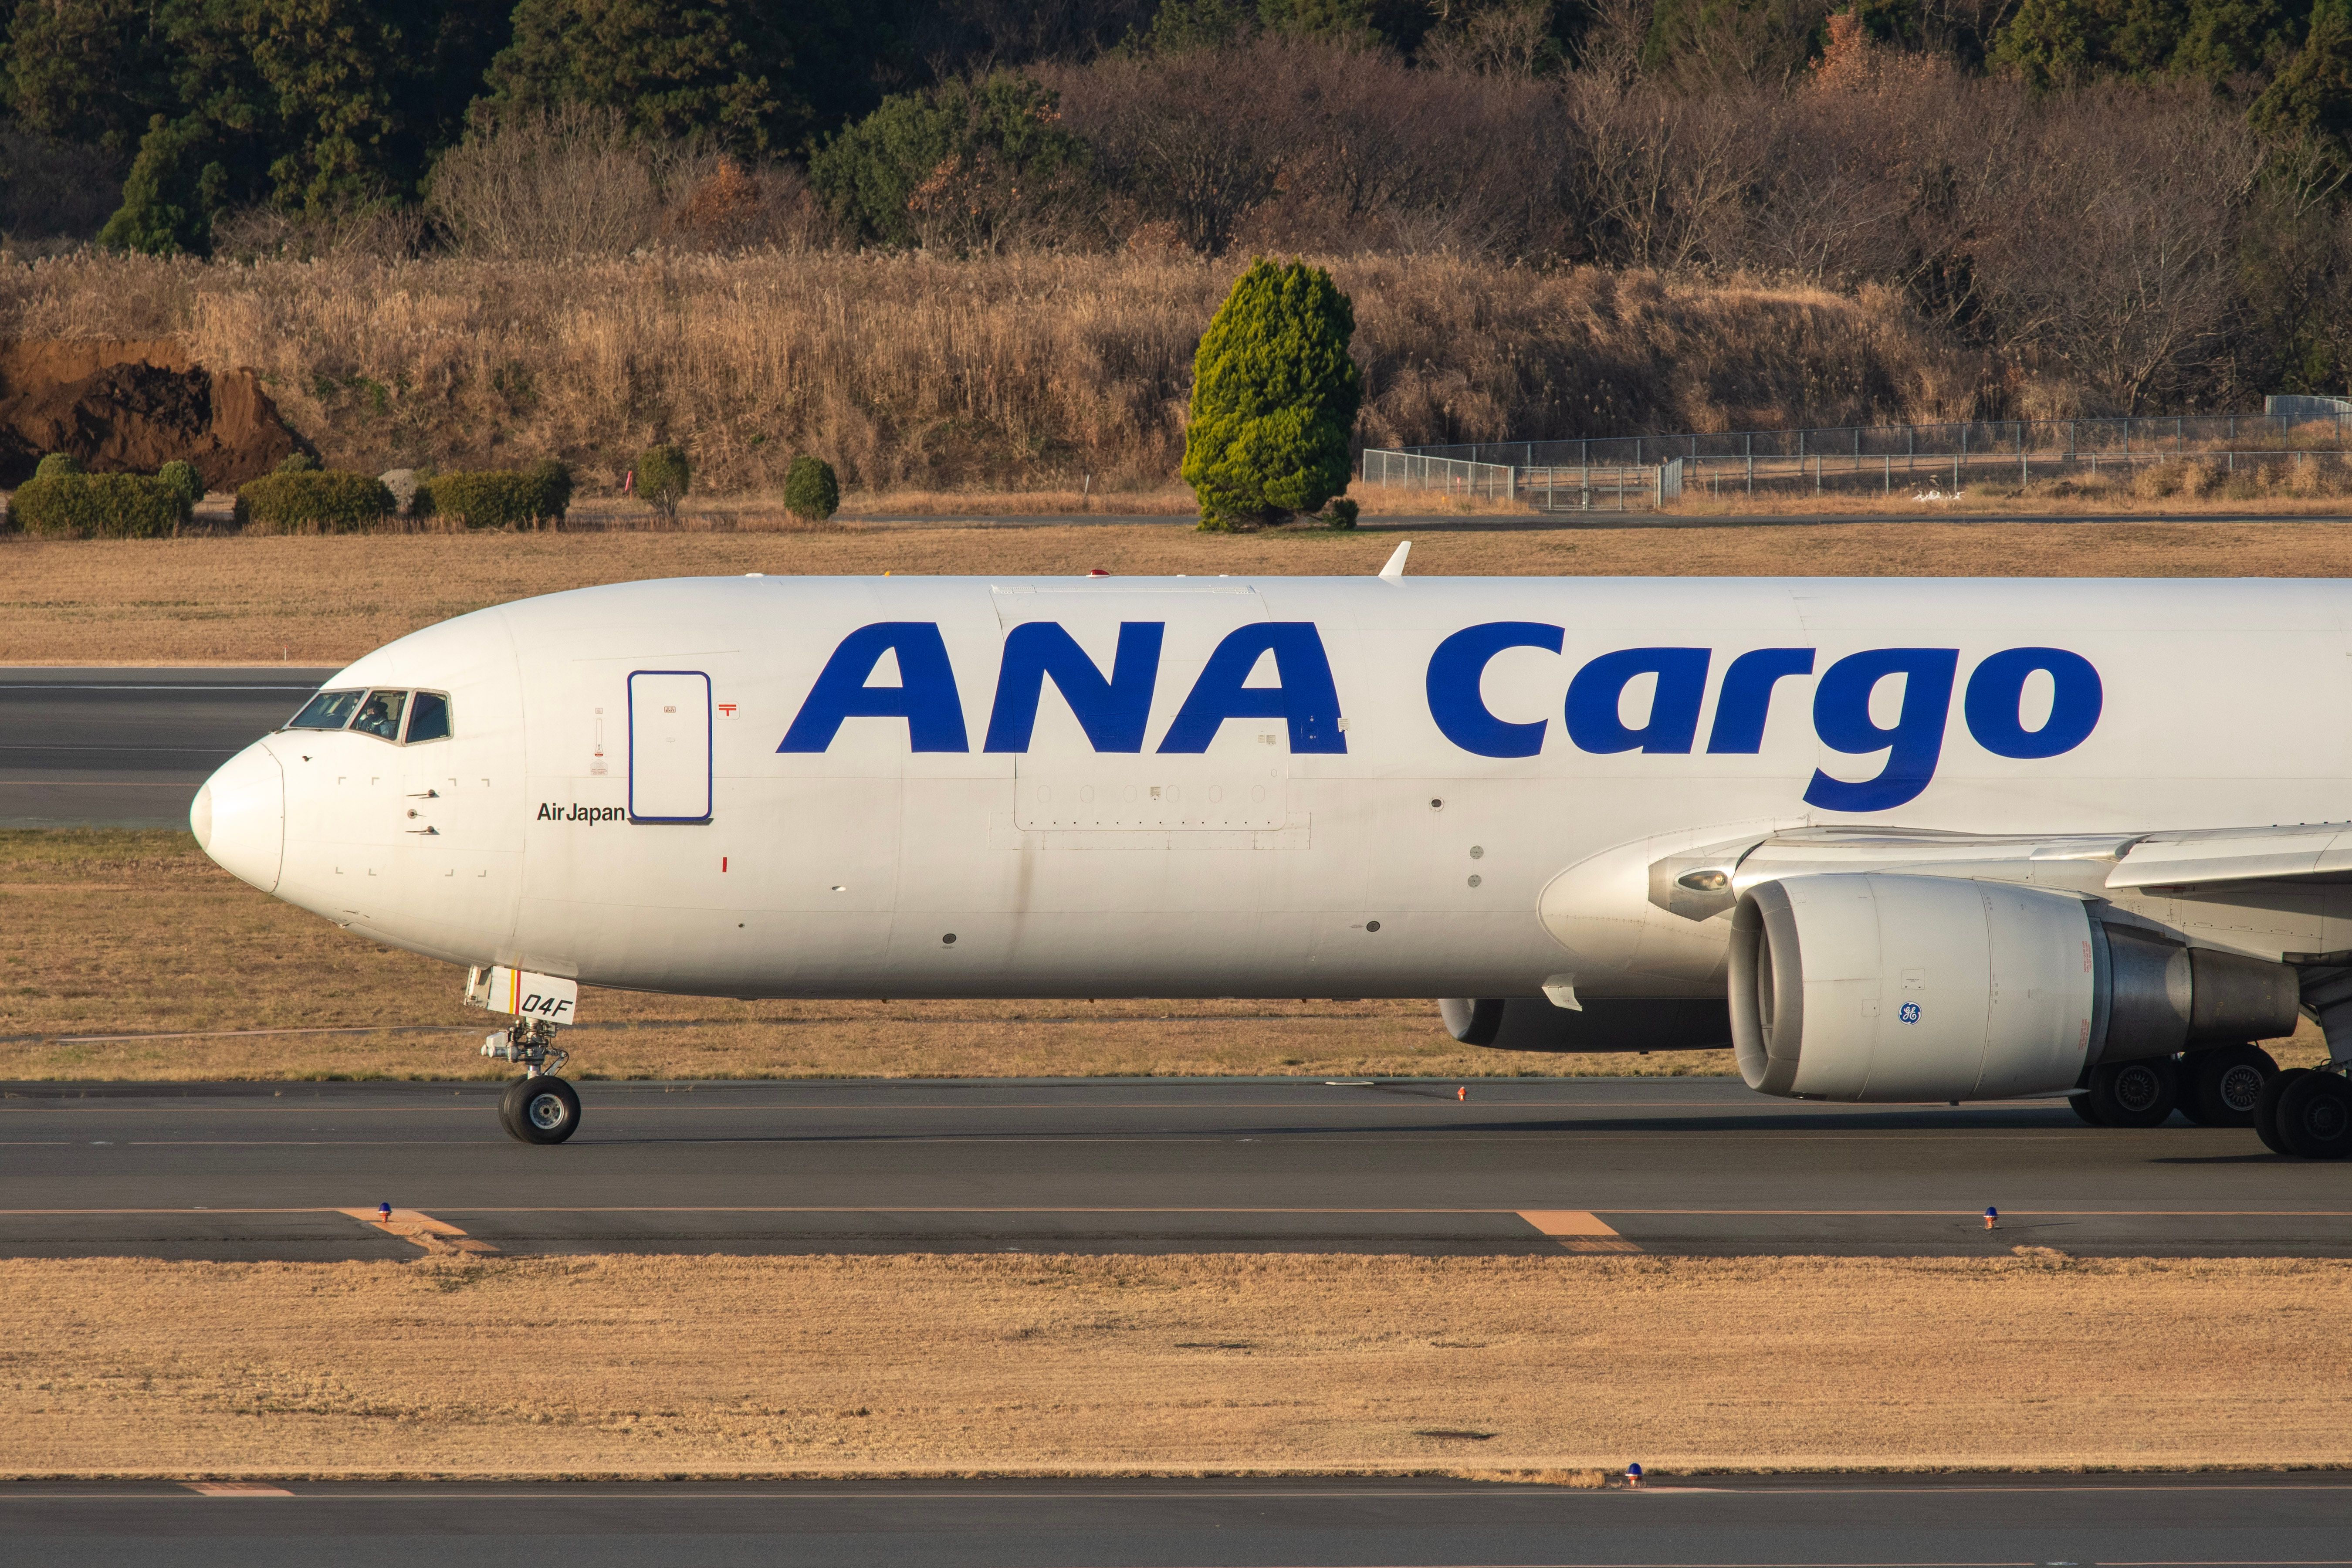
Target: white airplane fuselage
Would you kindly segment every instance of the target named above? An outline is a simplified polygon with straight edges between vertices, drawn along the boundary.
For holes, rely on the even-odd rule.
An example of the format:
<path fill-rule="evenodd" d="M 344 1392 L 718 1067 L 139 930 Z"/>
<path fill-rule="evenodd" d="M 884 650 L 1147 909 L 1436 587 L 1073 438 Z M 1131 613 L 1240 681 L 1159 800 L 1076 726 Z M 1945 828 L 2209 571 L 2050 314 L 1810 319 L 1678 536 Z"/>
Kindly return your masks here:
<path fill-rule="evenodd" d="M 198 805 L 196 827 L 216 859 L 254 884 L 372 940 L 465 964 L 507 964 L 604 986 L 733 996 L 1524 996 L 1565 975 L 1581 996 L 1720 997 L 1725 926 L 1667 915 L 1643 879 L 1663 855 L 1735 837 L 1832 824 L 1999 835 L 2094 835 L 2347 817 L 2352 589 L 2333 581 L 765 577 L 650 581 L 559 594 L 475 613 L 404 637 L 351 665 L 327 689 L 446 693 L 449 735 L 409 743 L 351 730 L 281 730 L 224 767 Z M 2352 928 L 2327 902 L 2192 937 L 2262 955 L 2352 949 Z"/>

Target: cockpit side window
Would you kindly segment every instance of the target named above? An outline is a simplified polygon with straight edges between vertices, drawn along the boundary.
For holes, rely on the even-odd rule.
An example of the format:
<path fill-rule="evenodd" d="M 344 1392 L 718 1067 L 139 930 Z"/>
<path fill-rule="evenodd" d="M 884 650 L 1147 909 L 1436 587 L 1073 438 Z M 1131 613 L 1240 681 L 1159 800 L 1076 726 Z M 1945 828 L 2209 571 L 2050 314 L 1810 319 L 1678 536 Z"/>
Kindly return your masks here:
<path fill-rule="evenodd" d="M 420 690 L 414 694 L 410 708 L 405 739 L 409 744 L 447 739 L 452 733 L 449 700 L 445 693 Z"/>
<path fill-rule="evenodd" d="M 290 729 L 326 730 L 341 730 L 348 724 L 363 694 L 360 689 L 321 690 L 286 726 Z"/>
<path fill-rule="evenodd" d="M 376 689 L 370 692 L 361 706 L 351 725 L 352 730 L 396 742 L 400 735 L 402 717 L 408 695 L 406 691 Z"/>

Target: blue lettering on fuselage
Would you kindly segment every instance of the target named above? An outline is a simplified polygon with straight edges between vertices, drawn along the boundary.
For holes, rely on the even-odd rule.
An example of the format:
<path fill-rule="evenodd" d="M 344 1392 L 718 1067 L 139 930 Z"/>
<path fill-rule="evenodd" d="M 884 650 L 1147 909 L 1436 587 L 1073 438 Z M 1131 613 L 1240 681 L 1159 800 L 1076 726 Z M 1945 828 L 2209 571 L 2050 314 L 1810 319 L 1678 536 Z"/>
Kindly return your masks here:
<path fill-rule="evenodd" d="M 1882 647 L 1843 654 L 1819 673 L 1812 694 L 1811 721 L 1819 742 L 1835 752 L 1885 758 L 1872 778 L 1849 782 L 1816 768 L 1802 795 L 1806 804 L 1836 812 L 1879 813 L 1915 800 L 1931 782 L 1940 759 L 1959 669 L 1957 648 Z M 1122 622 L 1108 673 L 1057 622 L 1027 622 L 1006 634 L 982 750 L 1015 753 L 1029 751 L 1045 684 L 1051 681 L 1097 752 L 1143 752 L 1166 629 L 1163 622 Z M 1313 622 L 1255 622 L 1227 633 L 1212 652 L 1154 751 L 1164 755 L 1205 753 L 1227 720 L 1281 720 L 1293 753 L 1346 753 L 1337 682 Z M 936 622 L 880 622 L 851 631 L 831 654 L 777 750 L 823 753 L 851 718 L 901 719 L 914 752 L 965 752 L 970 749 L 956 676 Z M 1568 683 L 1560 721 L 1570 743 L 1589 753 L 1690 754 L 1696 747 L 1716 650 L 1686 646 L 1607 650 L 1582 662 Z M 2097 725 L 2105 697 L 2098 671 L 2079 653 L 2031 646 L 1998 651 L 1977 663 L 1961 693 L 1962 718 L 1972 739 L 1992 754 L 2021 761 L 2054 757 L 2083 744 Z M 1562 654 L 1563 626 L 1516 620 L 1470 626 L 1442 639 L 1428 662 L 1424 683 L 1429 716 L 1446 740 L 1465 752 L 1500 760 L 1540 753 L 1550 721 L 1505 721 L 1487 709 L 1480 689 L 1489 663 L 1510 648 Z M 1742 650 L 1724 665 L 1705 750 L 1710 755 L 1760 753 L 1772 700 L 1781 680 L 1815 674 L 1817 649 L 1780 647 Z M 2037 729 L 2024 728 L 2025 683 L 2038 674 L 2051 680 L 2050 711 Z M 1623 721 L 1623 695 L 1637 680 L 1648 682 L 1647 714 L 1637 728 Z M 1880 723 L 1871 705 L 1883 682 L 1899 678 L 1901 697 L 1891 722 Z M 896 657 L 898 685 L 869 684 L 885 656 Z M 1271 660 L 1274 684 L 1247 684 L 1259 664 Z"/>
<path fill-rule="evenodd" d="M 1889 810 L 1916 798 L 1929 784 L 1940 758 L 1958 667 L 1957 648 L 1864 649 L 1833 661 L 1816 684 L 1811 714 L 1816 737 L 1832 751 L 1862 756 L 1885 752 L 1885 763 L 1871 779 L 1846 782 L 1816 768 L 1802 798 L 1826 810 L 1862 813 Z M 1583 663 L 1569 684 L 1562 721 L 1571 743 L 1587 752 L 1690 752 L 1695 742 L 1712 649 L 1650 647 L 1605 652 Z M 2072 750 L 2090 736 L 2103 710 L 2103 685 L 2095 668 L 2078 653 L 2050 647 L 2019 647 L 1990 655 L 1969 675 L 1962 712 L 1970 734 L 1986 751 L 2012 759 L 2046 759 Z M 1487 664 L 1506 648 L 1528 647 L 1557 653 L 1564 648 L 1565 628 L 1539 623 L 1496 622 L 1464 628 L 1442 641 L 1427 666 L 1429 712 L 1442 733 L 1464 751 L 1499 759 L 1538 754 L 1549 721 L 1507 722 L 1488 710 L 1479 689 Z M 1724 670 L 1706 750 L 1709 754 L 1759 753 L 1774 688 L 1783 679 L 1814 672 L 1815 648 L 1769 647 L 1742 651 Z M 2021 711 L 2026 679 L 2038 672 L 2052 679 L 2051 711 L 2038 730 L 2025 730 Z M 1654 678 L 1648 717 L 1639 730 L 1623 724 L 1619 707 L 1626 687 L 1642 675 Z M 1900 707 L 1892 724 L 1880 725 L 1870 711 L 1880 682 L 1902 677 Z"/>

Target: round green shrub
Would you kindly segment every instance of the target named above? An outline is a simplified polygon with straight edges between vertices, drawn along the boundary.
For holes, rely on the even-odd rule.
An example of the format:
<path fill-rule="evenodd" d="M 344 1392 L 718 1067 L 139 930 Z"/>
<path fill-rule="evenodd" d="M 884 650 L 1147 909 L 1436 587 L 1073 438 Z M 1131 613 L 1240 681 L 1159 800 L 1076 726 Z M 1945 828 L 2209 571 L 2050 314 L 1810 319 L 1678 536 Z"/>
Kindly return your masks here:
<path fill-rule="evenodd" d="M 235 517 L 242 528 L 252 532 L 322 533 L 363 531 L 378 526 L 396 507 L 390 490 L 374 476 L 332 470 L 305 471 L 280 471 L 247 483 L 238 489 Z"/>
<path fill-rule="evenodd" d="M 83 474 L 86 470 L 79 459 L 69 453 L 58 452 L 46 455 L 37 463 L 35 479 L 47 479 L 65 476 Z"/>
<path fill-rule="evenodd" d="M 789 467 L 784 489 L 785 507 L 793 516 L 806 521 L 824 521 L 839 510 L 840 492 L 836 473 L 829 463 L 809 455 L 795 456 Z"/>
<path fill-rule="evenodd" d="M 315 458 L 304 452 L 297 450 L 279 461 L 274 469 L 273 473 L 282 475 L 320 471 L 320 465 Z"/>
<path fill-rule="evenodd" d="M 674 520 L 677 505 L 689 489 L 691 475 L 685 449 L 674 444 L 658 444 L 646 448 L 639 455 L 635 466 L 637 494 L 667 520 Z"/>
<path fill-rule="evenodd" d="M 574 479 L 569 466 L 551 458 L 532 465 L 526 472 L 534 478 L 540 488 L 539 504 L 541 516 L 560 522 L 566 514 L 574 491 Z"/>
<path fill-rule="evenodd" d="M 155 478 L 182 500 L 184 510 L 191 511 L 206 491 L 201 477 L 192 464 L 179 459 L 164 464 L 159 470 Z"/>
<path fill-rule="evenodd" d="M 20 485 L 10 500 L 12 525 L 28 533 L 51 537 L 136 539 L 170 537 L 177 531 L 187 513 L 178 493 L 157 478 L 133 474 L 52 473 Z"/>
<path fill-rule="evenodd" d="M 1200 501 L 1202 529 L 1219 531 L 1276 521 L 1286 513 L 1316 512 L 1347 487 L 1350 475 L 1349 439 L 1362 401 L 1362 377 L 1348 352 L 1353 328 L 1352 306 L 1323 269 L 1295 261 L 1280 267 L 1260 258 L 1235 284 L 1198 345 L 1181 473 Z"/>
<path fill-rule="evenodd" d="M 549 461 L 528 469 L 467 472 L 439 475 L 420 483 L 416 500 L 412 502 L 411 516 L 431 515 L 453 521 L 467 528 L 528 528 L 544 521 L 560 522 L 568 508 L 572 486 L 568 468 Z"/>

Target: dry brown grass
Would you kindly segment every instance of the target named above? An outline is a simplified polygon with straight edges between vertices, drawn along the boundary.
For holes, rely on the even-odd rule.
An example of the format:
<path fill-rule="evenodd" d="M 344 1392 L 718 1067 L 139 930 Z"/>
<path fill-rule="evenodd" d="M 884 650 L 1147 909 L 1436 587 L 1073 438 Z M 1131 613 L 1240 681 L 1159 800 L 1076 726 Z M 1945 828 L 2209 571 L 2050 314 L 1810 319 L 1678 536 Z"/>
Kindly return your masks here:
<path fill-rule="evenodd" d="M 201 1476 L 1381 1470 L 1577 1471 L 1640 1461 L 1652 1469 L 2275 1467 L 2352 1464 L 2344 1417 L 2352 1374 L 2336 1340 L 2352 1270 L 2343 1260 L 2078 1261 L 2041 1256 L 1926 1260 L 1191 1257 L 616 1258 L 323 1265 L 10 1260 L 0 1268 L 0 1474 Z M 517 1353 L 516 1323 L 529 1323 L 541 1353 Z"/>
<path fill-rule="evenodd" d="M 461 1004 L 462 973 L 433 961 L 374 947 L 227 877 L 177 832 L 0 832 L 0 1079 L 498 1079 L 508 1070 L 474 1054 L 497 1019 Z M 575 1077 L 617 1079 L 1266 1074 L 1310 1076 L 1726 1073 L 1729 1053 L 1666 1053 L 1650 1057 L 1528 1055 L 1461 1047 L 1442 1031 L 1433 1004 L 1420 1001 L 764 1002 L 659 996 L 588 989 L 581 1010 L 589 1026 L 567 1034 Z M 436 1033 L 247 1036 L 76 1041 L 72 1036 L 154 1036 L 175 1030 L 321 1029 L 385 1025 L 448 1026 Z"/>
<path fill-rule="evenodd" d="M 653 438 L 682 440 L 709 489 L 776 490 L 794 453 L 826 456 L 853 489 L 1073 489 L 1091 473 L 1095 494 L 1165 487 L 1176 474 L 1195 341 L 1244 264 L 1159 251 L 1146 256 L 1031 255 L 955 262 L 932 257 L 809 253 L 518 264 L 447 258 L 392 263 L 353 258 L 236 265 L 89 253 L 0 268 L 0 313 L 22 339 L 177 339 L 205 365 L 256 367 L 289 420 L 337 464 L 378 471 L 397 462 L 472 467 L 560 455 L 603 485 Z M 1971 356 L 1930 338 L 1892 295 L 1664 279 L 1652 274 L 1522 268 L 1430 256 L 1333 259 L 1333 275 L 1353 296 L 1368 397 L 1361 433 L 1367 445 L 1945 417 L 1972 410 L 1979 374 Z"/>
<path fill-rule="evenodd" d="M 990 528 L 845 528 L 797 533 L 503 534 L 56 542 L 0 538 L 0 663 L 344 662 L 409 631 L 484 605 L 571 587 L 670 575 L 768 574 L 1081 574 L 1095 566 L 1118 574 L 1372 574 L 1403 537 L 1412 538 L 1415 574 L 2334 576 L 2352 559 L 2352 523 L 2106 523 L 2095 527 L 1923 521 L 1775 527 L 1301 531 L 1225 536 L 1155 524 Z"/>

